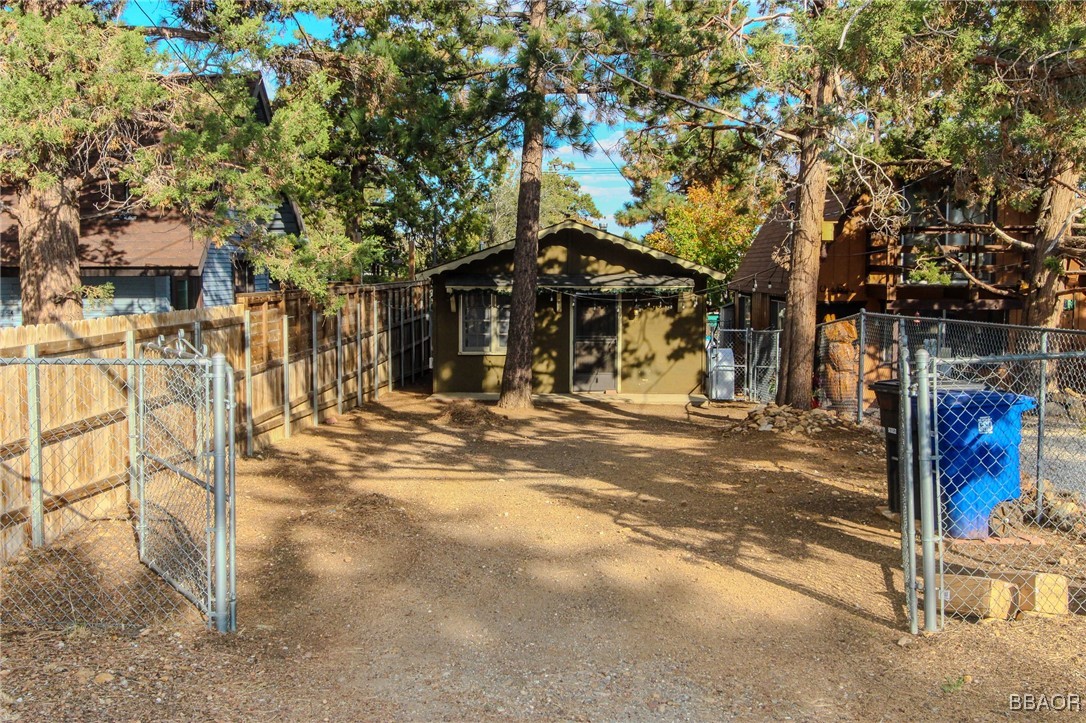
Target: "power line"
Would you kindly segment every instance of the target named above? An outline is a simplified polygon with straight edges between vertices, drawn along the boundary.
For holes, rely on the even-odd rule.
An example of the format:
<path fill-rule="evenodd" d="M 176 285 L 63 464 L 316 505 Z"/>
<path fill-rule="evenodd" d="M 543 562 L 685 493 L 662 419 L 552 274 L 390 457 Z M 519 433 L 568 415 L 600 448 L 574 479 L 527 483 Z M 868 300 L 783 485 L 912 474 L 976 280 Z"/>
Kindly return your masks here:
<path fill-rule="evenodd" d="M 623 174 L 621 169 L 613 159 L 608 151 L 596 137 L 593 132 L 590 126 L 586 126 L 586 131 L 595 143 L 603 152 L 605 156 L 617 172 L 620 174 L 630 187 L 632 191 L 636 191 L 636 188 L 633 183 Z"/>
<path fill-rule="evenodd" d="M 239 121 L 228 112 L 218 99 L 202 75 L 198 74 L 185 57 L 180 52 L 173 43 L 170 37 L 166 36 L 163 39 L 176 56 L 186 68 L 189 72 L 200 84 L 222 112 L 224 116 L 233 118 L 236 125 L 239 125 Z M 151 26 L 155 26 L 156 24 L 149 14 L 143 7 L 138 0 L 133 0 L 133 4 L 143 15 Z"/>

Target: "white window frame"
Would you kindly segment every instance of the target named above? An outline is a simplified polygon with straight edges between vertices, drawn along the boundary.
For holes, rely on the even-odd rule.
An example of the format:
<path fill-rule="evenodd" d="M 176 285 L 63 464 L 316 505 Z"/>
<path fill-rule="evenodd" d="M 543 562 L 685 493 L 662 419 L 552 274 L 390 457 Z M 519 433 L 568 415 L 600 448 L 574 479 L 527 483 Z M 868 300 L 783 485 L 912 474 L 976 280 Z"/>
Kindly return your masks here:
<path fill-rule="evenodd" d="M 466 294 L 460 294 L 457 300 L 459 355 L 478 355 L 505 356 L 507 352 L 507 345 L 501 345 L 499 341 L 498 326 L 498 311 L 500 307 L 499 299 L 503 296 L 495 292 L 481 290 L 477 293 L 487 294 L 490 302 L 490 345 L 486 348 L 465 348 L 464 315 L 466 305 Z M 506 296 L 507 302 L 508 306 L 508 296 Z"/>

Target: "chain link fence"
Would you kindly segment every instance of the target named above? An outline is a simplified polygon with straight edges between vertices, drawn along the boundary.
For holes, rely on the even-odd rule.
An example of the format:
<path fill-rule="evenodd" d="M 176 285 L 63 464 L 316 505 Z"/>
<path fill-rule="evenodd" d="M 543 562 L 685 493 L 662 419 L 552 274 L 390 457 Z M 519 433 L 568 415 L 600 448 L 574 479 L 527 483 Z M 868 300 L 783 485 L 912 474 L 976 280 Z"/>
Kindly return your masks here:
<path fill-rule="evenodd" d="M 731 350 L 731 362 L 724 361 L 733 375 L 734 383 L 732 398 L 742 398 L 748 401 L 766 403 L 773 401 L 776 395 L 780 361 L 780 330 L 729 329 L 715 328 L 710 338 L 709 347 L 711 361 L 714 350 Z M 710 362 L 710 371 L 721 365 Z"/>
<path fill-rule="evenodd" d="M 933 356 L 926 347 L 916 350 L 914 368 L 901 364 L 899 425 L 914 432 L 899 436 L 904 556 L 907 594 L 913 629 L 942 630 L 946 616 L 1005 619 L 1023 614 L 1086 615 L 1086 351 L 1059 351 L 987 356 Z M 1035 336 L 1051 332 L 1024 330 Z M 923 616 L 917 608 L 922 597 Z"/>
<path fill-rule="evenodd" d="M 233 566 L 233 440 L 226 410 L 233 408 L 231 372 L 221 356 L 209 359 L 184 344 L 146 344 L 142 359 L 39 358 L 29 346 L 26 357 L 0 359 L 0 408 L 0 624 L 7 626 L 143 626 L 165 617 L 190 600 L 221 630 L 233 629 L 235 604 Z"/>
<path fill-rule="evenodd" d="M 924 348 L 930 356 L 947 359 L 998 355 L 1086 351 L 1086 331 L 1051 329 L 956 320 L 861 313 L 819 325 L 816 352 L 815 396 L 820 407 L 854 418 L 858 423 L 874 421 L 877 409 L 871 383 L 897 378 L 900 361 Z"/>

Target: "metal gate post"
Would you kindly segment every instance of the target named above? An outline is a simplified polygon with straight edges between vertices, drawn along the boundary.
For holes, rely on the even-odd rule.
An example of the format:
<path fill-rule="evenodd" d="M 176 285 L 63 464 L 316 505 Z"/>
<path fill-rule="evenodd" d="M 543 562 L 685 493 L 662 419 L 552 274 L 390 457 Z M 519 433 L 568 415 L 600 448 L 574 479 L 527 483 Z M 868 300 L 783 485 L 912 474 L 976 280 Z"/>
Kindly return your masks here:
<path fill-rule="evenodd" d="M 416 341 L 416 331 L 417 319 L 416 314 L 417 310 L 416 305 L 416 287 L 412 286 L 409 293 L 410 301 L 409 314 L 410 318 L 411 338 L 411 367 L 410 376 L 412 381 L 414 381 L 418 372 L 416 364 L 416 359 L 418 352 Z"/>
<path fill-rule="evenodd" d="M 130 361 L 126 366 L 126 408 L 128 439 L 128 496 L 130 505 L 137 502 L 139 498 L 137 478 L 138 451 L 137 446 L 137 396 L 135 384 L 136 380 L 135 368 L 131 362 L 136 358 L 135 337 L 135 331 L 130 329 L 125 334 L 125 351 L 126 359 Z"/>
<path fill-rule="evenodd" d="M 25 354 L 27 358 L 27 408 L 30 478 L 30 504 L 31 540 L 33 548 L 44 546 L 44 517 L 42 447 L 41 432 L 41 415 L 39 377 L 39 369 L 37 361 L 37 345 L 31 344 L 26 347 Z"/>
<path fill-rule="evenodd" d="M 1038 524 L 1044 524 L 1044 500 L 1045 488 L 1043 447 L 1046 417 L 1045 413 L 1047 390 L 1047 373 L 1048 361 L 1042 359 L 1040 366 L 1038 398 L 1038 417 L 1036 473 L 1036 515 Z M 1048 351 L 1048 331 L 1041 332 L 1040 349 L 1042 355 L 1046 355 Z"/>
<path fill-rule="evenodd" d="M 237 603 L 236 586 L 236 481 L 235 477 L 236 465 L 236 426 L 233 421 L 236 404 L 235 388 L 236 384 L 236 374 L 230 374 L 230 382 L 227 387 L 228 397 L 227 401 L 230 414 L 231 422 L 228 427 L 228 446 L 226 451 L 228 470 L 228 487 L 227 491 L 229 520 L 228 524 L 229 536 L 228 559 L 229 581 L 229 614 L 228 631 L 236 632 L 237 617 L 236 612 Z"/>
<path fill-rule="evenodd" d="M 781 354 L 780 337 L 781 339 L 781 330 L 777 329 L 774 335 L 774 378 L 775 382 L 772 396 L 775 397 L 780 386 Z"/>
<path fill-rule="evenodd" d="M 922 561 L 923 567 L 925 632 L 938 632 L 937 604 L 941 591 L 937 590 L 935 548 L 935 515 L 934 482 L 932 468 L 932 411 L 930 381 L 930 355 L 922 348 L 916 351 L 918 409 L 917 414 L 921 509 Z"/>
<path fill-rule="evenodd" d="M 749 326 L 745 329 L 744 372 L 744 391 L 749 402 L 755 398 L 752 394 L 751 387 L 752 373 L 751 375 L 753 332 Z"/>
<path fill-rule="evenodd" d="M 898 461 L 899 483 L 902 499 L 901 511 L 902 553 L 906 599 L 909 614 L 910 630 L 913 635 L 918 633 L 918 615 L 917 602 L 915 519 L 916 501 L 914 497 L 913 478 L 913 455 L 915 451 L 912 447 L 912 405 L 909 391 L 911 382 L 908 356 L 904 355 L 898 357 L 899 375 Z M 905 347 L 904 327 L 899 327 L 901 334 L 901 346 Z"/>
<path fill-rule="evenodd" d="M 859 315 L 859 326 L 858 343 L 859 347 L 858 364 L 857 395 L 857 424 L 862 424 L 863 420 L 864 406 L 864 388 L 866 345 L 866 313 L 864 309 L 861 309 Z"/>
<path fill-rule="evenodd" d="M 145 558 L 146 542 L 146 513 L 145 500 L 146 478 L 146 459 L 144 453 L 146 449 L 146 417 L 144 387 L 145 375 L 145 364 L 140 364 L 137 371 L 138 377 L 137 413 L 138 445 L 139 450 L 138 465 L 139 482 L 138 487 L 138 524 L 139 558 L 142 562 Z"/>
<path fill-rule="evenodd" d="M 228 579 L 227 560 L 228 556 L 226 452 L 227 442 L 226 415 L 227 398 L 226 393 L 227 370 L 225 356 L 218 352 L 212 358 L 213 431 L 214 547 L 215 582 L 214 599 L 214 617 L 216 629 L 223 634 L 229 630 L 228 599 Z"/>

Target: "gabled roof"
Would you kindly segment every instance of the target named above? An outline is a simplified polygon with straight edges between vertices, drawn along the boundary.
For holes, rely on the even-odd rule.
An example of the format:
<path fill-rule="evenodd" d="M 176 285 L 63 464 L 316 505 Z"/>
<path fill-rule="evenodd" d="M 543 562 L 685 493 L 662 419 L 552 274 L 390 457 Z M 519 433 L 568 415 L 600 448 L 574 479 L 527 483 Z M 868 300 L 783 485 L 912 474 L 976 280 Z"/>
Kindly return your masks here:
<path fill-rule="evenodd" d="M 600 275 L 576 274 L 539 274 L 539 288 L 554 289 L 587 290 L 607 290 L 614 291 L 648 289 L 693 289 L 695 285 L 694 279 L 681 277 L 628 273 L 613 273 Z M 450 290 L 464 290 L 487 289 L 508 290 L 512 288 L 514 279 L 512 274 L 456 274 L 449 277 L 446 288 Z"/>
<path fill-rule="evenodd" d="M 728 288 L 743 293 L 752 293 L 757 280 L 757 290 L 764 293 L 771 288 L 773 296 L 784 296 L 787 292 L 789 276 L 788 271 L 780 262 L 787 258 L 791 228 L 791 216 L 788 205 L 796 200 L 797 190 L 793 189 L 782 202 L 773 208 L 740 263 Z M 846 208 L 844 199 L 831 189 L 827 191 L 824 220 L 836 222 L 845 214 Z"/>
<path fill-rule="evenodd" d="M 573 220 L 566 220 L 540 230 L 540 246 L 545 238 L 565 230 L 575 230 L 591 236 L 600 241 L 620 246 L 628 250 L 643 254 L 659 260 L 665 261 L 720 281 L 726 281 L 727 277 L 721 272 L 710 268 L 652 248 L 648 246 L 608 232 L 585 223 Z M 431 278 L 503 252 L 514 250 L 515 239 L 470 254 L 438 266 L 424 270 L 418 274 L 420 278 Z"/>

